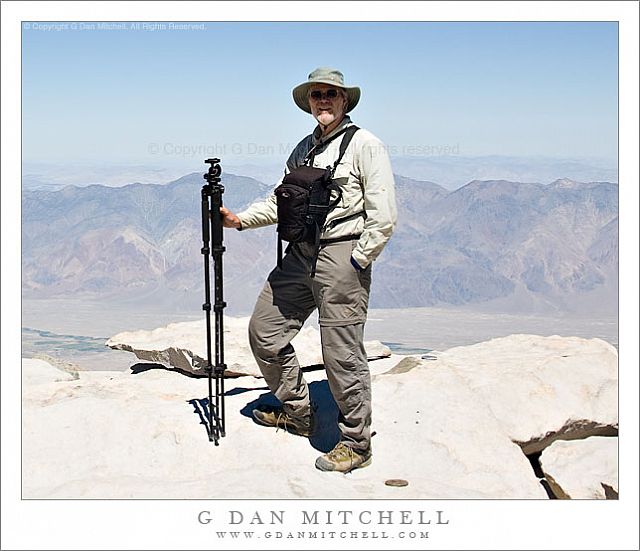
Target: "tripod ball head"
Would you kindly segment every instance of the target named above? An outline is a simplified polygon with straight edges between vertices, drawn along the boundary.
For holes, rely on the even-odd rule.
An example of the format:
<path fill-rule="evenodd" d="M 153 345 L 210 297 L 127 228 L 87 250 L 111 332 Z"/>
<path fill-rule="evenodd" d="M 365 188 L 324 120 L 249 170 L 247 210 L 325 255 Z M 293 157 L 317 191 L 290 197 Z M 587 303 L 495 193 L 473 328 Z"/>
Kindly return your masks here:
<path fill-rule="evenodd" d="M 218 180 L 222 172 L 222 169 L 220 165 L 220 159 L 216 158 L 210 158 L 205 160 L 205 163 L 209 164 L 210 166 L 208 170 L 208 173 L 204 175 L 205 179 L 210 182 L 214 179 Z"/>

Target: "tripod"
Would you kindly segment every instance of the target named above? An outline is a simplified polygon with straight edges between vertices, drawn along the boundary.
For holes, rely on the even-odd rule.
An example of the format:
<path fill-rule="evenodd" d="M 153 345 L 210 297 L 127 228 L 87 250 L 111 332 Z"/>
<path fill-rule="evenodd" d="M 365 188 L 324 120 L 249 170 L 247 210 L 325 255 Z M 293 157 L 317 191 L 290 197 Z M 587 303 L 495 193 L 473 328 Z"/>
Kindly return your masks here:
<path fill-rule="evenodd" d="M 208 431 L 209 441 L 219 445 L 219 438 L 225 436 L 224 373 L 226 367 L 224 360 L 223 308 L 227 305 L 223 300 L 223 273 L 222 256 L 225 249 L 223 245 L 223 228 L 220 210 L 224 188 L 220 183 L 221 169 L 218 158 L 204 160 L 210 166 L 204 177 L 207 183 L 202 187 L 201 195 L 202 203 L 202 233 L 203 245 L 201 252 L 204 257 L 205 301 L 202 308 L 205 312 L 207 347 L 207 363 L 205 367 L 208 377 L 209 402 L 208 407 Z M 214 262 L 214 299 L 213 308 L 215 316 L 215 363 L 212 363 L 211 313 L 210 254 Z M 214 400 L 213 383 L 215 377 L 215 405 Z"/>

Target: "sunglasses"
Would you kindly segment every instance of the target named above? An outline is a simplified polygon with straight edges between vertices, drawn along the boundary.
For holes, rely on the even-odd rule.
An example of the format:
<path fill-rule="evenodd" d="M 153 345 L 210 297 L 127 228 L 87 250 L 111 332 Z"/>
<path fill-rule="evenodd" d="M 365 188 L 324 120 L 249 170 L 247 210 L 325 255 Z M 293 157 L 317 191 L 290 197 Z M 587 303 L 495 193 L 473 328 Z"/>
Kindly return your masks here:
<path fill-rule="evenodd" d="M 336 99 L 339 94 L 338 90 L 334 88 L 330 88 L 323 92 L 319 90 L 315 90 L 310 92 L 309 97 L 314 100 L 319 100 L 323 98 L 331 99 Z"/>

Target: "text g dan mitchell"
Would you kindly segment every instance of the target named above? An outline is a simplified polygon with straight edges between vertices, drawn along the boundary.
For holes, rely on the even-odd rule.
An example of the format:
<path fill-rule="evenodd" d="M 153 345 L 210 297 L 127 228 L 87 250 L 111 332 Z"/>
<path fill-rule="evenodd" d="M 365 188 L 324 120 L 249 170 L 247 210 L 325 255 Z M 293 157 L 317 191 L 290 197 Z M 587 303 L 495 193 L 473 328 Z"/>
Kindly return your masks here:
<path fill-rule="evenodd" d="M 294 512 L 281 510 L 249 511 L 231 510 L 215 514 L 207 510 L 198 512 L 197 519 L 200 524 L 206 525 L 210 524 L 239 525 L 284 525 L 286 521 L 304 525 L 347 525 L 351 526 L 356 525 L 366 526 L 377 525 L 446 525 L 450 522 L 442 510 L 431 511 L 419 510 L 415 511 L 407 510 L 364 510 L 360 511 L 348 510 L 303 510 Z"/>

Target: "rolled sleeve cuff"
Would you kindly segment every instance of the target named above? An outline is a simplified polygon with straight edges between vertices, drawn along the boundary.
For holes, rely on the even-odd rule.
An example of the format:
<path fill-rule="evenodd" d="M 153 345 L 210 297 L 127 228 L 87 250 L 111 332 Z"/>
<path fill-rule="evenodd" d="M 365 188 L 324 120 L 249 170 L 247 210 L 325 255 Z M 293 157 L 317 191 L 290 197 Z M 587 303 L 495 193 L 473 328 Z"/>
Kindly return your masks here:
<path fill-rule="evenodd" d="M 240 221 L 240 226 L 239 228 L 235 228 L 239 231 L 240 231 L 244 230 L 247 226 L 246 221 L 242 218 L 244 218 L 243 215 L 244 213 L 237 214 L 237 215 Z"/>

